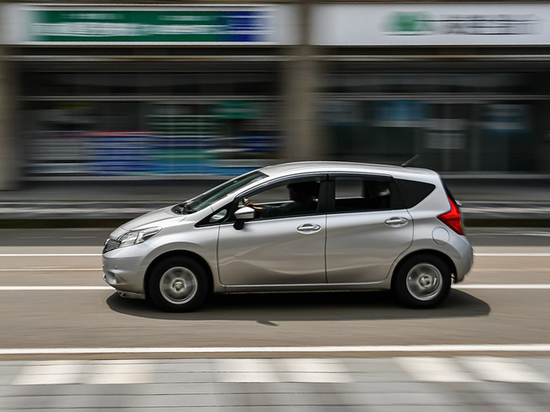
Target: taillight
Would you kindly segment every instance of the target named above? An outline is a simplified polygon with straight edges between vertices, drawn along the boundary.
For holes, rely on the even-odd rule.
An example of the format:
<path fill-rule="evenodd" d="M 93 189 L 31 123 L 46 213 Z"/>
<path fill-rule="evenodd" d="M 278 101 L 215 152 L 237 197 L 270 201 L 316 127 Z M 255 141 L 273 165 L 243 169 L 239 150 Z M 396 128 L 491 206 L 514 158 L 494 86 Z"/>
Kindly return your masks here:
<path fill-rule="evenodd" d="M 458 206 L 452 199 L 448 198 L 451 208 L 451 210 L 447 212 L 437 216 L 439 220 L 449 227 L 455 232 L 460 235 L 464 235 L 462 224 L 462 220 L 460 208 Z"/>

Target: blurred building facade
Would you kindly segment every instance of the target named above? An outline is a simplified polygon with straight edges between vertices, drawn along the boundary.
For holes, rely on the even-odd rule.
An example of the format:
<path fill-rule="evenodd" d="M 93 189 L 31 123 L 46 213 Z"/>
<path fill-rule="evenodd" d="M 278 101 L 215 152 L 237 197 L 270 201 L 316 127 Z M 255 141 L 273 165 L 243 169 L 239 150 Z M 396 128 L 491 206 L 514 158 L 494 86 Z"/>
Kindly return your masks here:
<path fill-rule="evenodd" d="M 550 3 L 508 2 L 360 3 L 295 1 L 241 3 L 117 2 L 115 6 L 107 2 L 64 2 L 1 2 L 0 95 L 0 189 L 8 189 L 25 180 L 195 178 L 234 175 L 265 164 L 288 160 L 329 159 L 400 164 L 418 153 L 422 157 L 414 164 L 442 172 L 472 175 L 503 173 L 549 174 L 550 168 Z"/>

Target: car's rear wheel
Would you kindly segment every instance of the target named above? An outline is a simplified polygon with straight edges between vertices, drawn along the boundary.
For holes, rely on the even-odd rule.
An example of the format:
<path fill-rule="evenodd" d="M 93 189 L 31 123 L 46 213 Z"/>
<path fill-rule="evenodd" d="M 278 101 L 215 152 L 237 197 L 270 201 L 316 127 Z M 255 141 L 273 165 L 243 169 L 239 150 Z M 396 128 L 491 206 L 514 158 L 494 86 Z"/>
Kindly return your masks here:
<path fill-rule="evenodd" d="M 440 258 L 436 256 L 427 254 L 423 254 L 412 257 L 399 266 L 394 276 L 392 290 L 399 303 L 411 307 L 425 308 L 429 307 L 433 307 L 441 303 L 447 296 L 450 290 L 451 282 L 451 271 L 447 264 Z"/>
<path fill-rule="evenodd" d="M 154 267 L 148 282 L 148 295 L 155 305 L 166 311 L 177 312 L 184 312 L 196 309 L 204 300 L 208 293 L 208 280 L 206 272 L 202 266 L 194 259 L 187 257 L 172 257 L 162 261 Z"/>

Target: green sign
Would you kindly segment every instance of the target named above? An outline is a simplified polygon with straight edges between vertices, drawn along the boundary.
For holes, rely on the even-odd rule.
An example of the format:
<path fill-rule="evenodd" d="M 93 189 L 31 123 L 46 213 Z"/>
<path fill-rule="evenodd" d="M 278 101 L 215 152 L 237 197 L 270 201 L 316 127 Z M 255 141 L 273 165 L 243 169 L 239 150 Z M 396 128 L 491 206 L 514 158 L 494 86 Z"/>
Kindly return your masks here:
<path fill-rule="evenodd" d="M 112 9 L 100 10 L 29 10 L 30 16 L 28 30 L 28 41 L 33 42 L 95 43 L 99 42 L 116 43 L 260 43 L 272 41 L 273 35 L 270 22 L 272 15 L 270 10 L 265 8 L 252 8 L 248 9 L 212 10 L 119 10 Z"/>
<path fill-rule="evenodd" d="M 225 101 L 215 105 L 214 112 L 217 117 L 221 119 L 254 119 L 258 118 L 258 105 L 256 102 L 248 101 Z"/>
<path fill-rule="evenodd" d="M 391 14 L 387 22 L 386 28 L 386 32 L 412 35 L 419 34 L 424 34 L 432 32 L 434 29 L 432 20 L 429 14 L 424 12 L 396 12 Z"/>

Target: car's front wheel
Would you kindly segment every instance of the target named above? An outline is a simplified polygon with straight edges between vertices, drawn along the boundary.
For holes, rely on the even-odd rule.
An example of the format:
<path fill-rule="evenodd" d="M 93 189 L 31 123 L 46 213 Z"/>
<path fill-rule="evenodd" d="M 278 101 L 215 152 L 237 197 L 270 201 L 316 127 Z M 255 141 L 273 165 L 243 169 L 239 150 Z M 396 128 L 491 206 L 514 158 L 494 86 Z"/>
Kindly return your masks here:
<path fill-rule="evenodd" d="M 427 254 L 422 254 L 410 258 L 399 267 L 394 275 L 392 286 L 392 290 L 399 303 L 411 307 L 426 308 L 435 306 L 441 303 L 447 296 L 450 290 L 451 282 L 451 271 L 447 264 L 440 258 L 436 256 Z"/>
<path fill-rule="evenodd" d="M 162 261 L 154 267 L 148 281 L 148 295 L 155 305 L 166 311 L 175 312 L 186 312 L 196 309 L 204 300 L 208 293 L 208 280 L 206 272 L 202 266 L 194 259 L 187 257 L 172 257 Z"/>

